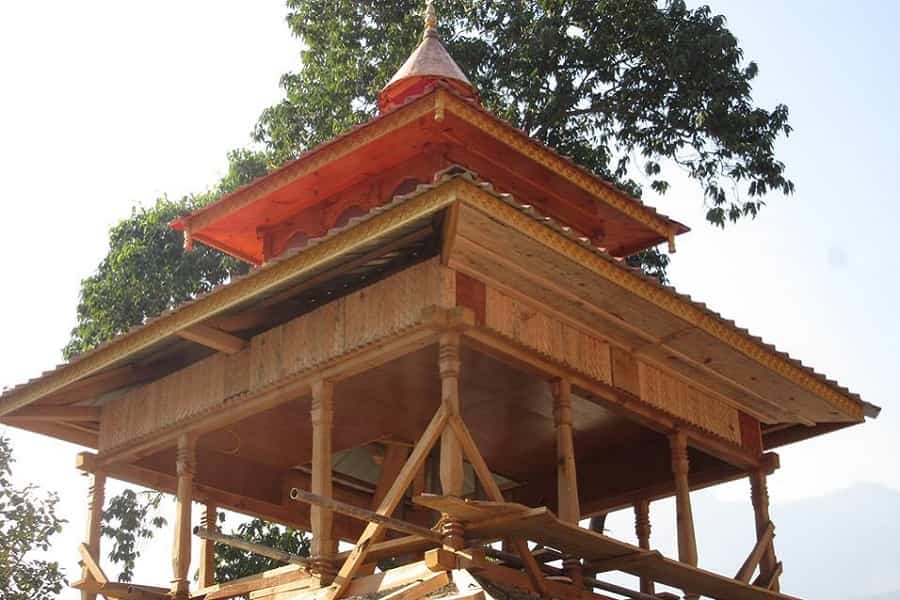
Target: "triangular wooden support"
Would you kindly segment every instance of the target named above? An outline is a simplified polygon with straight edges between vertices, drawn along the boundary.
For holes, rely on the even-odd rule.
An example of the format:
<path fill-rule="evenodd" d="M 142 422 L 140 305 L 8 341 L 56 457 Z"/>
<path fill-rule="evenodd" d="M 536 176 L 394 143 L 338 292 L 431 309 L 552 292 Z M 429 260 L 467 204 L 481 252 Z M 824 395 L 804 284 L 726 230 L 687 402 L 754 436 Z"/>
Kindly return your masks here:
<path fill-rule="evenodd" d="M 465 454 L 489 498 L 495 502 L 505 502 L 503 495 L 491 472 L 463 420 L 457 415 L 451 415 L 449 419 L 449 425 L 455 433 Z M 547 591 L 545 580 L 539 565 L 529 549 L 527 541 L 519 539 L 511 539 L 510 541 L 523 562 L 524 567 L 535 592 L 546 597 Z"/>
<path fill-rule="evenodd" d="M 383 499 L 376 512 L 383 516 L 390 516 L 400 502 L 422 464 L 446 427 L 448 420 L 448 415 L 444 408 L 440 406 L 408 458 L 395 481 Z M 341 598 L 346 592 L 356 574 L 364 563 L 369 548 L 384 529 L 383 525 L 369 522 L 329 588 L 324 600 L 335 600 Z"/>

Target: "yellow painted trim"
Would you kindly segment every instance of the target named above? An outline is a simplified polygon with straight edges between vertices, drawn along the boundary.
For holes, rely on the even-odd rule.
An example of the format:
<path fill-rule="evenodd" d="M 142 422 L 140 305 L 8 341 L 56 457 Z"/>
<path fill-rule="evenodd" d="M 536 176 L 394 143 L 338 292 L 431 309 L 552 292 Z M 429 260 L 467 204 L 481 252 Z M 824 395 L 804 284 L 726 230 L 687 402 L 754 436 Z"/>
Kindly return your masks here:
<path fill-rule="evenodd" d="M 515 151 L 531 159 L 558 174 L 620 212 L 649 228 L 667 240 L 674 247 L 674 238 L 677 232 L 669 220 L 652 212 L 626 193 L 617 191 L 594 176 L 527 137 L 524 133 L 515 131 L 509 126 L 503 126 L 494 118 L 474 106 L 443 90 L 438 90 L 440 97 L 444 97 L 444 110 L 449 111 L 510 147 Z"/>
<path fill-rule="evenodd" d="M 433 95 L 430 99 L 424 98 L 368 124 L 364 124 L 360 130 L 346 133 L 319 149 L 314 149 L 309 157 L 298 159 L 281 169 L 275 171 L 247 189 L 236 192 L 234 196 L 224 198 L 194 216 L 185 217 L 184 222 L 192 231 L 200 231 L 216 221 L 278 190 L 296 180 L 306 176 L 343 157 L 436 110 L 436 99 Z"/>
<path fill-rule="evenodd" d="M 720 317 L 704 310 L 609 259 L 604 258 L 471 184 L 457 192 L 460 200 L 508 226 L 512 227 L 548 248 L 678 317 L 739 351 L 749 358 L 824 399 L 851 418 L 864 420 L 863 404 L 832 387 L 740 331 Z"/>

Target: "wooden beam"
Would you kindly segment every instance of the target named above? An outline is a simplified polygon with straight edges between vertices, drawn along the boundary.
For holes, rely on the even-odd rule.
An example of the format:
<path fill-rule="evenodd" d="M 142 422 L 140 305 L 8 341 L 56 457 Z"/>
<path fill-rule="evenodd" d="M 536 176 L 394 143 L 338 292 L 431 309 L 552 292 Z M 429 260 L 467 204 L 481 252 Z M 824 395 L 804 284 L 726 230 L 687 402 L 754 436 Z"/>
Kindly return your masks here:
<path fill-rule="evenodd" d="M 768 550 L 774 535 L 774 526 L 770 521 L 763 534 L 758 538 L 757 542 L 735 576 L 736 580 L 746 583 L 748 583 L 760 562 L 763 556 Z"/>
<path fill-rule="evenodd" d="M 752 454 L 735 445 L 707 433 L 692 424 L 676 419 L 642 401 L 639 397 L 626 391 L 583 376 L 578 372 L 544 358 L 534 352 L 526 351 L 499 335 L 484 328 L 470 328 L 465 331 L 466 341 L 482 352 L 542 377 L 550 379 L 569 378 L 573 387 L 580 390 L 579 395 L 587 400 L 631 419 L 653 430 L 664 434 L 676 428 L 688 433 L 694 446 L 735 466 L 745 470 L 759 467 L 761 458 L 758 454 Z"/>
<path fill-rule="evenodd" d="M 672 469 L 675 481 L 676 495 L 676 512 L 678 547 L 678 560 L 696 568 L 698 562 L 696 540 L 690 495 L 690 488 L 688 479 L 689 465 L 687 436 L 683 432 L 677 431 L 669 435 Z M 693 600 L 700 597 L 685 589 L 685 600 Z"/>
<path fill-rule="evenodd" d="M 248 342 L 242 338 L 205 324 L 197 324 L 178 331 L 177 335 L 182 338 L 205 346 L 227 354 L 237 354 L 249 346 Z"/>
<path fill-rule="evenodd" d="M 437 411 L 413 450 L 409 458 L 376 512 L 387 517 L 395 510 L 415 476 L 446 426 L 449 417 L 442 405 Z M 364 562 L 372 541 L 384 527 L 379 524 L 369 523 L 366 527 L 329 588 L 324 600 L 334 600 L 343 596 L 347 591 L 354 577 Z"/>
<path fill-rule="evenodd" d="M 443 572 L 434 574 L 421 580 L 417 580 L 383 596 L 379 600 L 417 600 L 426 596 L 450 583 L 450 578 L 447 572 Z"/>
<path fill-rule="evenodd" d="M 299 566 L 305 568 L 309 568 L 312 560 L 308 558 L 273 548 L 260 544 L 248 541 L 238 536 L 222 534 L 206 528 L 195 527 L 192 532 L 202 540 L 215 542 L 230 546 L 256 554 L 270 558 L 277 561 Z"/>
<path fill-rule="evenodd" d="M 207 587 L 215 585 L 215 541 L 206 538 L 202 538 L 199 551 L 200 557 L 200 562 L 198 579 L 201 587 Z M 203 529 L 218 533 L 217 506 L 211 502 L 206 502 L 201 519 L 201 529 Z"/>
<path fill-rule="evenodd" d="M 244 595 L 256 590 L 299 581 L 304 579 L 318 581 L 303 568 L 299 566 L 290 564 L 250 576 L 215 585 L 202 587 L 191 596 L 192 600 L 219 600 Z"/>
<path fill-rule="evenodd" d="M 641 549 L 646 551 L 650 551 L 650 537 L 651 533 L 650 510 L 650 504 L 649 500 L 640 500 L 634 504 L 635 522 L 635 532 L 638 540 L 638 544 Z M 653 580 L 647 576 L 640 576 L 640 592 L 652 595 L 655 593 L 655 586 Z"/>
<path fill-rule="evenodd" d="M 189 595 L 189 571 L 191 559 L 191 512 L 193 488 L 193 479 L 196 467 L 196 438 L 186 433 L 180 436 L 178 442 L 176 460 L 177 483 L 176 504 L 176 515 L 174 526 L 173 554 L 172 558 L 173 574 L 171 594 L 174 600 L 186 600 Z"/>
<path fill-rule="evenodd" d="M 761 574 L 754 582 L 753 586 L 761 587 L 768 590 L 777 591 L 778 582 L 783 572 L 783 565 L 781 562 L 777 562 L 771 573 L 765 576 Z"/>
<path fill-rule="evenodd" d="M 557 476 L 558 498 L 558 515 L 561 520 L 571 523 L 578 523 L 580 516 L 579 499 L 574 448 L 572 421 L 572 408 L 571 385 L 567 379 L 559 379 L 552 384 L 554 421 L 557 433 Z"/>
<path fill-rule="evenodd" d="M 460 416 L 456 415 L 449 418 L 449 423 L 457 437 L 465 454 L 482 484 L 489 499 L 495 502 L 506 502 L 502 492 L 499 487 L 468 429 Z M 542 596 L 547 596 L 546 582 L 540 570 L 538 563 L 530 551 L 526 540 L 516 539 L 511 539 L 510 543 L 521 558 L 534 591 Z"/>
<path fill-rule="evenodd" d="M 108 583 L 109 580 L 86 544 L 83 543 L 79 545 L 79 552 L 82 564 L 88 575 L 97 583 L 102 585 Z"/>
<path fill-rule="evenodd" d="M 755 522 L 758 540 L 762 539 L 772 522 L 769 513 L 769 499 L 766 473 L 760 470 L 750 472 L 751 498 L 754 510 Z M 774 533 L 766 546 L 760 561 L 760 577 L 769 584 L 774 591 L 779 591 L 779 573 L 775 573 L 778 562 L 774 547 Z"/>
<path fill-rule="evenodd" d="M 94 406 L 66 406 L 46 405 L 36 406 L 32 405 L 24 407 L 3 418 L 4 421 L 13 424 L 22 421 L 30 421 L 34 422 L 49 421 L 82 422 L 99 422 L 101 416 L 102 408 Z"/>
<path fill-rule="evenodd" d="M 334 391 L 332 382 L 320 380 L 313 383 L 312 388 L 311 418 L 312 424 L 312 461 L 311 488 L 313 493 L 322 496 L 333 496 L 332 476 L 332 433 L 334 409 L 333 404 Z M 337 550 L 337 543 L 332 534 L 332 512 L 324 506 L 315 504 L 310 507 L 312 527 L 312 542 L 311 553 L 321 574 L 331 572 L 330 561 L 332 556 Z"/>
<path fill-rule="evenodd" d="M 439 345 L 439 368 L 441 380 L 441 400 L 444 410 L 451 418 L 459 415 L 460 408 L 459 389 L 458 385 L 460 365 L 459 350 L 460 336 L 458 332 L 446 332 L 441 334 Z M 443 495 L 462 496 L 464 475 L 463 466 L 463 454 L 452 428 L 445 428 L 441 438 L 440 463 L 440 476 Z"/>
<path fill-rule="evenodd" d="M 87 522 L 86 527 L 86 541 L 83 545 L 93 561 L 99 564 L 101 553 L 102 519 L 102 513 L 105 501 L 106 472 L 97 469 L 91 476 L 91 483 L 89 489 Z M 96 599 L 96 594 L 88 591 L 82 591 L 82 600 L 92 600 Z M 89 571 L 87 560 L 82 576 L 86 578 Z M 105 583 L 97 578 L 95 573 L 90 574 L 100 583 Z"/>
<path fill-rule="evenodd" d="M 382 525 L 386 528 L 416 536 L 439 543 L 441 542 L 441 535 L 433 530 L 380 514 L 376 512 L 335 500 L 331 498 L 302 490 L 298 488 L 292 488 L 290 495 L 291 499 L 320 507 L 365 521 Z"/>

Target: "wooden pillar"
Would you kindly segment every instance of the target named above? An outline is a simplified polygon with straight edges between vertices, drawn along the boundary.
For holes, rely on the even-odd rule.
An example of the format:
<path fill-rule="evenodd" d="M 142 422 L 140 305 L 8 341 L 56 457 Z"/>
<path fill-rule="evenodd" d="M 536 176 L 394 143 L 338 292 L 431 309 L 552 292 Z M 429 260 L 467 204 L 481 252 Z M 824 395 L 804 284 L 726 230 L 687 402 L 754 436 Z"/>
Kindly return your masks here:
<path fill-rule="evenodd" d="M 460 416 L 459 380 L 460 364 L 459 348 L 460 344 L 460 334 L 456 332 L 445 332 L 440 335 L 439 350 L 439 372 L 441 380 L 441 403 L 448 417 Z M 462 448 L 454 430 L 449 427 L 442 432 L 440 455 L 440 477 L 443 495 L 461 496 L 463 492 L 464 474 Z M 457 550 L 464 546 L 464 534 L 462 523 L 448 518 L 444 515 L 442 530 L 445 545 Z"/>
<path fill-rule="evenodd" d="M 754 510 L 757 535 L 757 539 L 764 535 L 770 521 L 769 506 L 769 499 L 766 473 L 760 469 L 750 473 L 749 477 L 751 486 L 751 497 Z M 778 577 L 776 573 L 777 561 L 773 540 L 763 555 L 760 562 L 760 574 L 763 581 L 772 580 L 771 590 L 778 592 L 779 588 Z"/>
<path fill-rule="evenodd" d="M 558 512 L 561 520 L 568 523 L 577 524 L 580 518 L 580 505 L 579 501 L 573 437 L 571 386 L 569 380 L 561 379 L 552 383 L 552 392 L 554 401 L 553 412 L 557 436 L 557 468 Z M 581 584 L 583 577 L 580 561 L 575 556 L 566 556 L 563 560 L 563 568 L 576 586 Z"/>
<path fill-rule="evenodd" d="M 200 552 L 199 585 L 202 587 L 208 587 L 215 584 L 215 542 L 203 538 L 200 542 Z M 204 505 L 204 510 L 201 520 L 201 527 L 202 527 L 214 532 L 218 531 L 217 520 L 217 508 L 215 504 L 208 502 Z"/>
<path fill-rule="evenodd" d="M 333 383 L 325 381 L 316 381 L 312 387 L 312 404 L 311 409 L 312 431 L 312 459 L 311 492 L 327 497 L 333 497 L 331 459 L 332 455 L 333 395 Z M 311 509 L 312 540 L 311 545 L 314 569 L 327 578 L 333 571 L 332 559 L 337 550 L 337 543 L 332 534 L 333 512 L 322 507 L 313 505 Z"/>
<path fill-rule="evenodd" d="M 176 457 L 177 486 L 176 503 L 176 517 L 174 525 L 174 536 L 172 566 L 173 564 L 172 597 L 176 600 L 186 600 L 189 596 L 189 571 L 191 559 L 191 537 L 192 533 L 191 518 L 193 480 L 196 464 L 196 439 L 191 434 L 182 434 L 178 439 Z"/>
<path fill-rule="evenodd" d="M 679 431 L 670 435 L 671 462 L 675 485 L 675 491 L 678 546 L 678 561 L 697 567 L 698 561 L 695 533 L 690 496 L 688 447 L 686 434 Z M 685 600 L 693 600 L 700 597 L 685 590 Z"/>
<path fill-rule="evenodd" d="M 106 475 L 104 471 L 98 469 L 92 473 L 88 493 L 88 509 L 86 535 L 86 544 L 91 555 L 98 564 L 100 563 L 102 524 L 102 513 L 105 502 L 105 495 Z M 82 600 L 94 600 L 98 594 L 82 591 Z M 87 574 L 86 568 L 81 577 L 86 578 Z"/>
<path fill-rule="evenodd" d="M 650 550 L 650 537 L 651 533 L 650 512 L 650 502 L 647 500 L 640 500 L 634 504 L 635 520 L 635 529 L 639 547 L 644 550 Z M 655 595 L 655 587 L 652 579 L 645 576 L 640 576 L 640 591 L 645 594 Z"/>

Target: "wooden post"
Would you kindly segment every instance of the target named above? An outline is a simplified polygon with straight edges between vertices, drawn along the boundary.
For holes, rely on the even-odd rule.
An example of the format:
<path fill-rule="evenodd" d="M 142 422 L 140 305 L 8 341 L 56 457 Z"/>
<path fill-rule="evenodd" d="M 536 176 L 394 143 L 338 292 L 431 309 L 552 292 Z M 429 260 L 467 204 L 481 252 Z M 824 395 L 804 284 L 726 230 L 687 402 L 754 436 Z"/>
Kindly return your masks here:
<path fill-rule="evenodd" d="M 176 507 L 176 517 L 174 525 L 174 536 L 172 564 L 174 577 L 172 581 L 171 594 L 174 600 L 186 600 L 189 596 L 189 571 L 191 559 L 191 540 L 192 530 L 191 523 L 192 491 L 196 462 L 196 439 L 191 434 L 182 434 L 178 439 L 176 457 L 177 486 Z"/>
<path fill-rule="evenodd" d="M 86 544 L 92 557 L 99 565 L 100 559 L 100 548 L 102 528 L 102 512 L 105 502 L 105 495 L 106 475 L 104 471 L 98 469 L 92 473 L 88 494 L 88 509 L 86 539 Z M 82 600 L 95 600 L 98 594 L 85 591 L 82 591 Z M 87 578 L 87 570 L 84 568 L 82 577 Z"/>
<path fill-rule="evenodd" d="M 577 524 L 580 518 L 580 505 L 579 501 L 573 437 L 571 386 L 569 380 L 561 379 L 552 383 L 554 421 L 557 435 L 557 465 L 558 511 L 561 520 L 568 523 Z M 579 586 L 583 585 L 583 574 L 579 559 L 573 556 L 564 556 L 563 566 L 567 576 L 571 578 L 574 585 Z"/>
<path fill-rule="evenodd" d="M 671 455 L 672 470 L 674 475 L 676 496 L 676 511 L 678 546 L 678 561 L 697 567 L 698 561 L 695 533 L 690 497 L 689 474 L 689 463 L 687 437 L 682 431 L 677 431 L 669 436 Z M 685 590 L 685 600 L 693 600 L 700 597 Z"/>
<path fill-rule="evenodd" d="M 751 486 L 751 497 L 754 510 L 757 535 L 758 540 L 765 535 L 770 523 L 769 506 L 769 499 L 766 473 L 760 469 L 750 473 L 749 477 Z M 779 591 L 778 575 L 774 575 L 778 564 L 773 541 L 763 555 L 760 562 L 760 573 L 762 580 L 773 581 L 772 587 L 773 591 Z"/>
<path fill-rule="evenodd" d="M 650 550 L 650 537 L 651 533 L 650 512 L 650 502 L 647 500 L 640 500 L 634 504 L 635 520 L 635 529 L 638 540 L 639 547 L 644 550 Z M 640 591 L 643 593 L 653 595 L 655 594 L 655 586 L 653 580 L 646 576 L 640 576 Z"/>
<path fill-rule="evenodd" d="M 449 418 L 460 416 L 459 382 L 460 360 L 459 354 L 460 336 L 459 332 L 445 332 L 440 335 L 439 352 L 439 370 L 441 381 L 441 403 Z M 442 434 L 440 456 L 440 476 L 443 495 L 460 497 L 463 492 L 464 477 L 463 456 L 461 445 L 453 429 L 448 427 Z M 464 546 L 464 532 L 462 522 L 444 516 L 441 530 L 444 536 L 444 544 L 455 550 L 461 550 Z"/>
<path fill-rule="evenodd" d="M 215 584 L 215 542 L 206 538 L 202 538 L 200 544 L 200 554 L 199 583 L 200 587 L 208 587 Z M 203 514 L 201 518 L 201 527 L 212 532 L 218 532 L 217 521 L 217 508 L 215 504 L 208 502 L 205 505 Z"/>
<path fill-rule="evenodd" d="M 333 396 L 333 383 L 319 380 L 313 384 L 311 412 L 312 428 L 312 458 L 311 491 L 321 496 L 329 497 L 333 496 L 331 459 L 332 454 Z M 322 576 L 328 580 L 333 573 L 332 557 L 337 552 L 337 542 L 333 539 L 332 532 L 333 515 L 332 511 L 320 506 L 311 506 L 312 544 L 312 553 L 314 569 Z"/>

